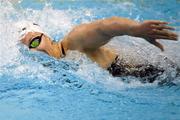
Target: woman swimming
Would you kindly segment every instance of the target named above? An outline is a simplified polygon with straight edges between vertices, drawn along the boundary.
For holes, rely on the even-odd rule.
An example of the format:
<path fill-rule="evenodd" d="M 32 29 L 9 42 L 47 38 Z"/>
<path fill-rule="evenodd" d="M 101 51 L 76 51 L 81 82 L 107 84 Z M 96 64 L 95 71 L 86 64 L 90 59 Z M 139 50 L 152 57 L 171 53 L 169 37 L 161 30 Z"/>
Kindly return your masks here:
<path fill-rule="evenodd" d="M 156 67 L 152 65 L 144 65 L 142 64 L 138 65 L 134 65 L 128 64 L 119 58 L 117 54 L 115 53 L 113 49 L 106 48 L 104 45 L 108 43 L 113 37 L 125 35 L 143 38 L 151 44 L 152 44 L 164 51 L 163 44 L 159 43 L 157 39 L 163 39 L 177 41 L 178 37 L 176 33 L 170 31 L 175 29 L 169 26 L 167 22 L 165 22 L 154 20 L 145 21 L 141 23 L 136 21 L 124 18 L 116 17 L 109 18 L 95 21 L 88 24 L 82 24 L 76 27 L 69 33 L 61 41 L 57 43 L 52 41 L 50 37 L 49 37 L 39 29 L 37 24 L 31 24 L 33 25 L 28 24 L 28 26 L 22 28 L 23 33 L 21 40 L 24 44 L 28 46 L 30 50 L 35 50 L 44 52 L 53 57 L 58 58 L 62 58 L 66 56 L 68 50 L 76 50 L 85 54 L 93 61 L 99 64 L 102 68 L 106 69 L 114 76 L 124 76 L 131 75 L 136 77 L 140 77 L 144 79 L 149 82 L 153 82 L 158 75 L 162 74 L 164 70 L 161 68 Z"/>

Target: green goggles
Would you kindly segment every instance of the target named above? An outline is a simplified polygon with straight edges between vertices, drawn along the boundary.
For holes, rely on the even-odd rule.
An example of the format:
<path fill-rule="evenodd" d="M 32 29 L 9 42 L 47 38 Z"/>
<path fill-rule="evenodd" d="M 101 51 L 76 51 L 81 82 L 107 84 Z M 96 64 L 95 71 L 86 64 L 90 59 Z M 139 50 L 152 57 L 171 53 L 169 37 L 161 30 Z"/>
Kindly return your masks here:
<path fill-rule="evenodd" d="M 41 35 L 36 37 L 32 39 L 29 45 L 30 50 L 31 48 L 35 48 L 39 46 L 40 45 L 43 34 L 43 32 Z"/>

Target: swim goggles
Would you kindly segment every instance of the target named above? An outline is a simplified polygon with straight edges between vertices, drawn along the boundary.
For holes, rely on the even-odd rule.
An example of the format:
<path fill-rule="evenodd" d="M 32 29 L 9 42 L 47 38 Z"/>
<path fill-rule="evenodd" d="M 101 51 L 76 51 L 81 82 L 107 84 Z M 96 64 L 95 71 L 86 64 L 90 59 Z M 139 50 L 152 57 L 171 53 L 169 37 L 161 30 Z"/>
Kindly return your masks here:
<path fill-rule="evenodd" d="M 41 35 L 36 37 L 32 39 L 29 45 L 30 50 L 31 48 L 35 48 L 39 46 L 40 45 L 43 34 L 43 32 Z"/>

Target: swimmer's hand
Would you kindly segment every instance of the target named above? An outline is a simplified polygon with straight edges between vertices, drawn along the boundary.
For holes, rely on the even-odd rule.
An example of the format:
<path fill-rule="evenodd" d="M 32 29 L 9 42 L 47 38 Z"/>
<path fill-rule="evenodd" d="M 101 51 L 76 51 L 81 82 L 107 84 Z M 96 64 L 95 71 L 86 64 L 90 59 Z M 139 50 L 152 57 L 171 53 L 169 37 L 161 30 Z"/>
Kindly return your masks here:
<path fill-rule="evenodd" d="M 157 39 L 161 39 L 174 40 L 178 40 L 178 35 L 170 30 L 174 30 L 174 28 L 170 26 L 169 27 L 167 22 L 165 22 L 154 20 L 150 20 L 148 21 L 144 21 L 144 22 L 139 24 L 137 28 L 136 26 L 136 31 L 135 36 L 138 37 L 144 38 L 146 40 L 150 43 L 161 49 L 163 52 L 164 50 L 164 48 L 162 44 L 157 41 Z"/>

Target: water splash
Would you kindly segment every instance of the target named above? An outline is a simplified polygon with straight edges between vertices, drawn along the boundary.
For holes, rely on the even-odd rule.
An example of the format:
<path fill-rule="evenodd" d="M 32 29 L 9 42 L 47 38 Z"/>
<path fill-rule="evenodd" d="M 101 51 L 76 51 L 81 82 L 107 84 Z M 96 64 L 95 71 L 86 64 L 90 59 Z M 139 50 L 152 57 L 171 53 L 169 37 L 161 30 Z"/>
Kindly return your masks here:
<path fill-rule="evenodd" d="M 113 13 L 113 11 L 119 11 L 119 9 L 124 12 L 122 15 L 131 12 L 127 15 L 129 15 L 135 19 L 141 20 L 141 12 L 138 11 L 135 4 L 126 2 L 122 4 L 117 5 L 110 12 L 104 13 L 104 8 L 98 10 L 98 13 L 96 8 L 80 8 L 76 10 L 70 8 L 66 10 L 62 9 L 54 9 L 50 3 L 45 3 L 43 8 L 39 10 L 40 9 L 25 8 L 21 7 L 21 1 L 16 5 L 11 3 L 7 1 L 2 1 L 0 7 L 1 14 L 0 19 L 0 27 L 5 29 L 0 30 L 1 51 L 0 66 L 0 75 L 7 74 L 14 76 L 18 79 L 21 78 L 29 77 L 29 79 L 46 80 L 52 82 L 51 78 L 52 79 L 63 79 L 63 74 L 75 76 L 79 78 L 94 84 L 97 84 L 111 88 L 120 89 L 124 87 L 122 86 L 128 87 L 147 86 L 140 83 L 137 78 L 130 77 L 120 78 L 115 78 L 111 76 L 108 72 L 100 68 L 97 64 L 93 63 L 83 55 L 79 53 L 69 53 L 69 57 L 64 60 L 67 62 L 63 62 L 63 60 L 56 60 L 45 55 L 41 53 L 33 53 L 27 49 L 23 44 L 19 44 L 18 35 L 18 31 L 15 26 L 16 23 L 25 20 L 34 22 L 39 24 L 45 32 L 52 36 L 56 41 L 60 39 L 68 33 L 72 28 L 74 26 L 80 23 L 86 23 L 96 19 L 101 18 L 108 17 L 110 13 Z M 180 55 L 178 54 L 180 42 L 161 41 L 166 46 L 166 50 L 163 54 L 156 48 L 141 39 L 139 39 L 125 36 L 123 37 L 118 37 L 111 41 L 108 47 L 113 46 L 118 52 L 122 56 L 128 61 L 133 62 L 140 63 L 150 63 L 155 64 L 159 63 L 168 70 L 161 79 L 167 78 L 168 75 L 173 79 L 179 84 L 179 78 L 175 77 L 176 72 L 173 68 L 169 68 L 168 63 L 164 58 L 168 58 L 173 61 L 178 67 L 180 62 Z M 139 14 L 134 15 L 133 11 L 139 12 Z M 54 62 L 57 64 L 46 65 Z M 127 83 L 122 81 L 126 81 L 131 80 Z M 69 79 L 73 79 L 71 76 Z"/>
<path fill-rule="evenodd" d="M 19 43 L 18 38 L 18 31 L 15 26 L 16 23 L 25 20 L 38 23 L 49 35 L 57 41 L 63 37 L 74 26 L 81 23 L 86 23 L 96 19 L 114 16 L 114 15 L 127 17 L 141 21 L 145 19 L 155 19 L 160 17 L 164 20 L 172 22 L 176 21 L 176 16 L 178 19 L 178 14 L 174 15 L 174 9 L 172 8 L 172 1 L 164 0 L 160 0 L 159 2 L 171 3 L 165 6 L 172 9 L 163 12 L 165 7 L 153 4 L 153 1 L 142 0 L 136 4 L 130 0 L 98 0 L 37 0 L 0 0 L 0 40 L 1 44 L 0 49 L 0 117 L 2 120 L 13 119 L 11 120 L 24 119 L 37 120 L 41 119 L 46 120 L 52 119 L 57 120 L 72 119 L 114 119 L 127 119 L 131 120 L 138 119 L 145 119 L 149 120 L 154 119 L 176 119 L 180 118 L 180 110 L 179 112 L 180 100 L 179 77 L 175 77 L 176 72 L 170 64 L 172 60 L 178 66 L 180 62 L 180 54 L 177 53 L 180 51 L 180 42 L 160 41 L 166 45 L 166 50 L 163 54 L 157 49 L 143 40 L 126 36 L 114 38 L 107 47 L 114 47 L 120 55 L 130 62 L 145 63 L 149 62 L 153 64 L 157 63 L 168 70 L 161 78 L 162 82 L 167 83 L 162 80 L 171 76 L 175 84 L 179 85 L 170 87 L 166 85 L 162 87 L 157 87 L 158 83 L 148 84 L 144 84 L 140 83 L 138 78 L 129 77 L 124 77 L 114 78 L 107 72 L 91 61 L 84 55 L 77 52 L 71 51 L 66 58 L 59 60 L 50 57 L 42 53 L 29 51 L 27 47 Z M 155 8 L 160 8 L 160 10 L 151 9 L 152 5 Z M 139 3 L 142 4 L 139 8 Z M 145 4 L 146 2 L 152 4 Z M 174 26 L 179 25 L 175 23 Z"/>

